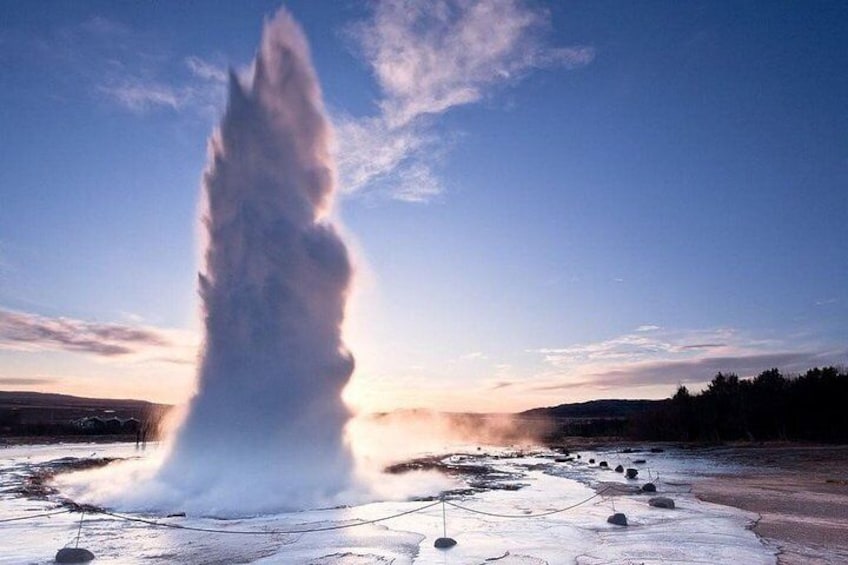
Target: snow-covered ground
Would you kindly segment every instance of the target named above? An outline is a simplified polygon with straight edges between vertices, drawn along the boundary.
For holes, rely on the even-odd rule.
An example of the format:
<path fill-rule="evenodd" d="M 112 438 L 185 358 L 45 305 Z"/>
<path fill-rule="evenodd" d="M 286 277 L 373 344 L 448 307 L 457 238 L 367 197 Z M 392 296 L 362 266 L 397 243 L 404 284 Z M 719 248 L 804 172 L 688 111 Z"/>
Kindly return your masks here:
<path fill-rule="evenodd" d="M 453 465 L 488 466 L 498 472 L 490 490 L 450 495 L 447 502 L 490 514 L 520 515 L 515 519 L 469 512 L 448 504 L 445 508 L 447 534 L 459 543 L 449 550 L 436 549 L 432 543 L 443 534 L 443 506 L 437 501 L 377 502 L 346 508 L 305 511 L 234 520 L 188 517 L 167 518 L 136 514 L 129 516 L 196 528 L 258 533 L 213 533 L 158 527 L 143 523 L 125 521 L 101 514 L 85 514 L 78 544 L 96 554 L 96 563 L 132 564 L 211 563 L 419 564 L 654 563 L 775 563 L 775 557 L 748 528 L 758 516 L 733 508 L 700 502 L 689 493 L 688 485 L 700 475 L 744 470 L 679 450 L 625 454 L 612 452 L 580 451 L 580 458 L 562 462 L 562 455 L 542 450 L 517 451 L 507 448 L 451 449 L 447 461 Z M 133 444 L 61 444 L 57 445 L 0 447 L 0 520 L 57 510 L 56 495 L 45 501 L 23 498 L 17 489 L 36 466 L 67 457 L 149 457 L 156 454 L 155 445 L 140 453 Z M 75 543 L 81 514 L 65 513 L 28 520 L 0 523 L 0 564 L 52 563 L 58 549 Z M 612 494 L 612 489 L 592 498 L 609 483 L 641 487 L 651 472 L 659 494 L 673 498 L 677 508 L 668 510 L 648 506 L 649 494 Z M 357 524 L 425 507 L 429 508 L 377 523 L 320 532 L 291 534 L 278 532 Z M 597 465 L 601 461 L 640 469 L 636 481 Z M 614 511 L 627 514 L 628 527 L 609 525 L 606 520 Z M 588 499 L 584 504 L 560 513 L 542 517 L 538 514 L 567 507 Z M 468 474 L 472 482 L 480 479 Z"/>

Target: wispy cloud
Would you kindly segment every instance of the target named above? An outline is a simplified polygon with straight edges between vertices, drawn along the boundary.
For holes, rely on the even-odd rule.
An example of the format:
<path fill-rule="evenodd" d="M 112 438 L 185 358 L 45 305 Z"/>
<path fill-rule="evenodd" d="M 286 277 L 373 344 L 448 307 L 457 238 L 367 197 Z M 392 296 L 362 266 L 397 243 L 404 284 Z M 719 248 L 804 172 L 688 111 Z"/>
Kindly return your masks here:
<path fill-rule="evenodd" d="M 380 0 L 375 3 L 370 19 L 351 26 L 349 34 L 372 71 L 381 91 L 377 115 L 365 118 L 341 117 L 337 120 L 339 164 L 343 190 L 348 193 L 372 191 L 381 186 L 391 198 L 412 202 L 428 202 L 445 191 L 436 173 L 440 152 L 436 151 L 436 117 L 453 108 L 478 102 L 499 86 L 513 84 L 534 70 L 555 67 L 574 69 L 588 64 L 594 59 L 594 49 L 585 46 L 553 47 L 545 39 L 549 26 L 548 13 L 520 0 L 491 0 L 483 3 L 466 0 L 435 0 L 428 2 L 397 0 Z"/>
<path fill-rule="evenodd" d="M 172 72 L 166 77 L 164 71 L 154 68 L 137 68 L 130 70 L 123 67 L 97 85 L 97 90 L 117 104 L 133 112 L 142 113 L 159 109 L 167 109 L 178 111 L 190 109 L 202 113 L 217 112 L 225 101 L 226 90 L 227 70 L 195 56 L 185 58 L 185 73 Z"/>
<path fill-rule="evenodd" d="M 125 23 L 100 16 L 94 16 L 86 20 L 48 30 L 36 38 L 20 36 L 16 39 L 16 50 L 47 65 L 45 71 L 56 75 L 56 83 L 71 89 L 82 87 L 95 97 L 136 113 L 163 111 L 194 112 L 208 118 L 211 111 L 217 114 L 225 102 L 226 82 L 226 68 L 196 55 L 183 57 L 169 47 L 167 38 L 159 37 L 155 31 L 138 29 Z"/>
<path fill-rule="evenodd" d="M 35 350 L 46 349 L 74 351 L 109 357 L 134 353 L 145 347 L 166 347 L 171 344 L 166 337 L 151 329 L 115 324 L 107 324 L 88 322 L 67 318 L 50 318 L 28 313 L 0 310 L 0 348 Z"/>
<path fill-rule="evenodd" d="M 529 386 L 527 390 L 542 391 L 565 390 L 581 388 L 606 389 L 707 382 L 719 371 L 736 373 L 742 376 L 750 376 L 773 367 L 789 372 L 800 372 L 816 365 L 839 364 L 848 359 L 848 349 L 784 343 L 772 340 L 754 339 L 739 331 L 727 328 L 695 331 L 673 331 L 652 327 L 648 331 L 644 325 L 632 333 L 601 341 L 558 348 L 541 348 L 527 351 L 539 355 L 547 369 L 540 372 Z"/>
<path fill-rule="evenodd" d="M 757 354 L 744 354 L 733 356 L 707 356 L 687 360 L 673 361 L 641 362 L 615 369 L 587 374 L 555 383 L 536 386 L 531 389 L 540 391 L 563 390 L 589 386 L 598 389 L 611 389 L 625 387 L 653 385 L 672 385 L 690 383 L 702 383 L 708 381 L 719 372 L 730 372 L 743 376 L 751 376 L 767 369 L 778 368 L 787 373 L 800 372 L 813 367 L 839 363 L 840 359 L 844 360 L 848 354 L 848 350 L 821 352 L 797 351 L 781 351 Z"/>
<path fill-rule="evenodd" d="M 595 56 L 594 48 L 586 46 L 556 46 L 551 44 L 549 14 L 536 4 L 522 0 L 434 0 L 430 1 L 378 0 L 373 3 L 368 19 L 350 25 L 345 34 L 372 72 L 380 92 L 373 115 L 359 116 L 338 112 L 334 120 L 337 133 L 337 159 L 343 194 L 373 194 L 411 203 L 427 203 L 438 199 L 446 191 L 438 170 L 458 135 L 439 128 L 439 117 L 454 108 L 480 102 L 539 69 L 574 69 L 590 64 Z M 218 117 L 226 101 L 227 68 L 219 55 L 179 54 L 156 32 L 99 16 L 75 24 L 50 31 L 37 38 L 21 38 L 29 47 L 20 50 L 35 53 L 53 63 L 52 71 L 71 89 L 81 85 L 101 100 L 140 115 L 165 111 L 208 118 Z"/>
<path fill-rule="evenodd" d="M 120 85 L 99 85 L 98 90 L 129 110 L 136 112 L 142 112 L 160 107 L 164 107 L 177 110 L 184 106 L 191 98 L 191 91 L 185 90 L 178 90 L 168 85 L 151 82 L 144 82 L 127 79 Z"/>
<path fill-rule="evenodd" d="M 193 75 L 204 80 L 225 84 L 229 78 L 225 68 L 204 60 L 196 56 L 190 56 L 185 58 L 186 65 Z"/>
<path fill-rule="evenodd" d="M 0 377 L 0 386 L 23 386 L 44 385 L 56 383 L 58 381 L 53 378 L 29 377 Z"/>
<path fill-rule="evenodd" d="M 488 357 L 482 352 L 478 351 L 474 351 L 466 354 L 461 357 L 461 359 L 466 360 L 484 360 Z"/>

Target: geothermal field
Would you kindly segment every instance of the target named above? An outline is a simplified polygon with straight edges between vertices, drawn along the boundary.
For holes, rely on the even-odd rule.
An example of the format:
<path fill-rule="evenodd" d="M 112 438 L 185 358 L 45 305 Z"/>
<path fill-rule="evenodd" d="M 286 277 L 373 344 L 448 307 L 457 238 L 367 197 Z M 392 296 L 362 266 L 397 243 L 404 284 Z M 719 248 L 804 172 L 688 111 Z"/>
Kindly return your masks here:
<path fill-rule="evenodd" d="M 343 564 L 470 563 L 556 564 L 565 563 L 775 563 L 775 549 L 763 543 L 749 528 L 758 518 L 757 514 L 698 500 L 691 492 L 692 483 L 707 474 L 750 473 L 756 470 L 671 448 L 661 453 L 582 450 L 568 454 L 533 447 L 444 446 L 444 450 L 419 454 L 407 473 L 384 475 L 382 482 L 392 482 L 396 496 L 339 507 L 305 507 L 299 511 L 226 519 L 224 514 L 199 514 L 174 508 L 142 510 L 129 501 L 109 507 L 110 515 L 93 510 L 83 515 L 60 503 L 67 498 L 80 502 L 97 500 L 99 494 L 90 490 L 92 480 L 132 491 L 132 474 L 146 462 L 161 456 L 157 444 L 139 452 L 133 443 L 6 447 L 0 454 L 0 520 L 54 512 L 63 513 L 2 524 L 0 530 L 1 564 L 50 563 L 57 549 L 78 544 L 96 554 L 96 563 L 339 563 Z M 21 495 L 19 485 L 33 475 L 59 469 L 78 458 L 84 461 L 106 457 L 125 458 L 100 470 L 57 475 L 49 492 Z M 436 549 L 433 542 L 446 534 L 458 542 L 451 549 Z M 673 499 L 674 509 L 650 506 L 649 500 L 657 496 Z M 279 490 L 256 486 L 268 500 L 279 500 Z M 626 515 L 627 527 L 606 522 L 615 512 Z M 618 465 L 639 470 L 635 480 L 613 469 Z M 657 493 L 640 491 L 653 478 Z M 405 490 L 418 495 L 399 500 L 397 494 Z"/>

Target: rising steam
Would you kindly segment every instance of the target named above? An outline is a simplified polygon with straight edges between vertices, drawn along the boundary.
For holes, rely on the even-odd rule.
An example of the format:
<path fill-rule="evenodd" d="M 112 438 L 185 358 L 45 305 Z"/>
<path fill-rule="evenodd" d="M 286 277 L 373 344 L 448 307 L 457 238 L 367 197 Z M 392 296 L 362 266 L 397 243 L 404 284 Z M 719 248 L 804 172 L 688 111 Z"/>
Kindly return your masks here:
<path fill-rule="evenodd" d="M 335 187 L 334 165 L 330 153 L 330 130 L 305 37 L 288 13 L 282 10 L 266 24 L 251 83 L 245 86 L 231 73 L 228 106 L 218 132 L 211 138 L 209 164 L 203 180 L 204 224 L 207 240 L 205 267 L 198 280 L 204 309 L 205 339 L 196 394 L 158 478 L 191 498 L 193 507 L 219 513 L 247 513 L 298 508 L 329 502 L 351 486 L 352 458 L 342 434 L 350 415 L 340 396 L 353 370 L 353 359 L 342 343 L 341 327 L 352 270 L 347 249 L 326 217 Z"/>

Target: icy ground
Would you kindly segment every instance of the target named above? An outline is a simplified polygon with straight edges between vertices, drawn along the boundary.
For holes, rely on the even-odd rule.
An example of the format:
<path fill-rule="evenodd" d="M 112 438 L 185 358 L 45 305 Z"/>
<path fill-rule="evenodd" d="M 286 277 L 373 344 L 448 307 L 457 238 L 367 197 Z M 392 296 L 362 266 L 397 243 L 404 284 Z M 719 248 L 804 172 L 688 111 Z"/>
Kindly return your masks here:
<path fill-rule="evenodd" d="M 579 451 L 566 462 L 564 454 L 543 450 L 486 447 L 453 450 L 442 459 L 454 469 L 466 466 L 488 469 L 488 474 L 459 474 L 472 488 L 450 492 L 447 501 L 487 513 L 518 515 L 522 518 L 504 518 L 472 513 L 447 505 L 445 510 L 447 534 L 459 543 L 448 551 L 434 548 L 434 540 L 443 535 L 442 504 L 379 523 L 322 532 L 291 534 L 224 534 L 172 529 L 119 520 L 102 514 L 85 514 L 78 545 L 94 552 L 98 564 L 248 563 L 277 564 L 471 564 L 732 563 L 775 563 L 775 557 L 748 528 L 758 516 L 729 507 L 700 502 L 689 493 L 689 484 L 699 476 L 721 472 L 745 472 L 708 458 L 672 449 L 662 453 L 639 452 L 627 454 L 610 451 Z M 129 444 L 61 444 L 57 445 L 0 447 L 0 520 L 57 510 L 61 492 L 42 499 L 24 497 L 19 489 L 34 471 L 63 458 L 146 457 L 155 446 L 142 453 Z M 328 527 L 376 519 L 427 506 L 432 500 L 380 502 L 342 509 L 316 510 L 236 520 L 131 515 L 189 527 L 257 532 Z M 76 512 L 0 524 L 0 564 L 51 564 L 58 548 L 74 545 L 81 516 Z M 545 517 L 531 516 L 585 501 L 612 482 L 631 492 L 648 480 L 649 473 L 656 478 L 657 494 L 672 497 L 677 507 L 671 511 L 648 506 L 649 494 L 615 494 L 609 490 L 570 510 Z M 612 470 L 601 470 L 597 462 L 639 468 L 639 478 L 630 480 Z M 628 527 L 609 525 L 605 519 L 614 512 L 626 513 Z"/>

